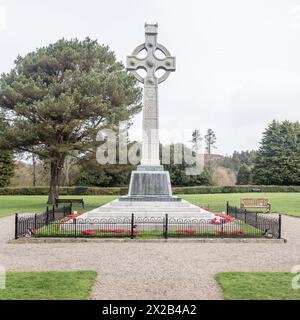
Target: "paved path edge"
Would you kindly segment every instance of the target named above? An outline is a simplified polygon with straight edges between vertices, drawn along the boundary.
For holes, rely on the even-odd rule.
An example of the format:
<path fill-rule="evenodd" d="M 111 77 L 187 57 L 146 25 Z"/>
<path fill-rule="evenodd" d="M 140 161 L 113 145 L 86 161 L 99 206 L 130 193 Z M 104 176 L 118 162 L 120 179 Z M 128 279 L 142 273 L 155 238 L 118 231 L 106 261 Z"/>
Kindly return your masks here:
<path fill-rule="evenodd" d="M 215 238 L 183 239 L 103 239 L 81 238 L 20 238 L 7 241 L 10 244 L 23 244 L 28 243 L 32 244 L 34 243 L 38 244 L 43 243 L 87 243 L 85 242 L 94 243 L 105 243 L 109 242 L 120 243 L 166 243 L 257 243 L 274 244 L 278 244 L 287 243 L 287 239 L 275 239 L 253 238 Z"/>

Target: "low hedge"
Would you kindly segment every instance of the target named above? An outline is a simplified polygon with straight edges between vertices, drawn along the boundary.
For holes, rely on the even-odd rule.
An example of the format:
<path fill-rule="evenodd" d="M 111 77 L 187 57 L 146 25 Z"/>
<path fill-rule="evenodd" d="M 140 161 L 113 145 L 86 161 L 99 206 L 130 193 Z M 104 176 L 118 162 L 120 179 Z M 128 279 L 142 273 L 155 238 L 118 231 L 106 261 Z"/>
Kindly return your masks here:
<path fill-rule="evenodd" d="M 263 185 L 238 185 L 234 186 L 204 186 L 182 187 L 173 187 L 173 192 L 176 194 L 205 194 L 226 193 L 238 193 L 261 192 L 300 192 L 300 186 L 285 186 Z"/>
<path fill-rule="evenodd" d="M 128 187 L 112 187 L 108 188 L 104 187 L 103 188 L 99 187 L 94 187 L 77 186 L 73 187 L 63 187 L 59 188 L 59 193 L 62 195 L 66 194 L 67 195 L 125 195 L 128 191 Z M 14 188 L 12 187 L 0 188 L 0 195 L 48 195 L 49 191 L 49 187 L 45 187 L 30 187 Z"/>
<path fill-rule="evenodd" d="M 237 193 L 260 192 L 300 192 L 300 186 L 274 186 L 241 185 L 237 186 L 204 186 L 182 187 L 173 187 L 173 194 L 202 194 L 225 193 Z M 59 190 L 60 194 L 73 195 L 126 195 L 128 191 L 128 187 L 94 187 L 76 186 L 74 187 L 61 187 Z M 26 187 L 18 188 L 12 187 L 0 188 L 0 195 L 48 195 L 49 187 L 39 186 L 41 187 Z"/>

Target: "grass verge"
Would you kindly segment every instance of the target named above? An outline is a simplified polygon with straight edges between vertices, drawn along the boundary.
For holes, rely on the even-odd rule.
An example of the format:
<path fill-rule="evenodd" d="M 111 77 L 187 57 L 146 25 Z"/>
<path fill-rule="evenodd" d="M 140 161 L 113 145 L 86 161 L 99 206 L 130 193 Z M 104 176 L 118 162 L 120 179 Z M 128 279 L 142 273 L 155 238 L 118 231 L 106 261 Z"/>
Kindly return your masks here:
<path fill-rule="evenodd" d="M 293 273 L 275 272 L 225 272 L 216 274 L 216 279 L 223 291 L 224 299 L 227 300 L 300 300 L 300 289 L 293 289 L 292 284 L 292 279 L 297 275 Z"/>
<path fill-rule="evenodd" d="M 87 300 L 90 296 L 92 286 L 96 279 L 97 273 L 94 271 L 80 271 L 76 272 L 6 272 L 6 289 L 0 289 L 0 300 Z"/>

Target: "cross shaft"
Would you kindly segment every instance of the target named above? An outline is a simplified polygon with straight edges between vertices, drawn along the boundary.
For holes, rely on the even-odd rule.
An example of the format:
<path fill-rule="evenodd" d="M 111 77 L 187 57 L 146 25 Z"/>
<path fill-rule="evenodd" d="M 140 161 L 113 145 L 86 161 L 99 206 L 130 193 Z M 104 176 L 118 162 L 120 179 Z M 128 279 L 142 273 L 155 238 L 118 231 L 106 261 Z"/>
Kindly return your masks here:
<path fill-rule="evenodd" d="M 168 50 L 162 45 L 157 42 L 157 34 L 158 24 L 145 24 L 145 42 L 137 47 L 130 56 L 127 56 L 127 69 L 135 76 L 137 80 L 144 84 L 144 97 L 143 120 L 143 129 L 142 154 L 141 165 L 154 166 L 160 165 L 159 154 L 159 131 L 158 94 L 158 84 L 166 80 L 172 71 L 175 71 L 175 57 L 171 56 Z M 165 72 L 161 77 L 157 78 L 155 72 L 162 68 Z M 144 78 L 136 71 L 143 68 L 146 72 L 146 77 Z M 147 54 L 145 58 L 139 58 L 138 55 L 143 50 L 147 50 Z M 157 50 L 164 54 L 165 58 L 158 58 L 155 54 Z"/>

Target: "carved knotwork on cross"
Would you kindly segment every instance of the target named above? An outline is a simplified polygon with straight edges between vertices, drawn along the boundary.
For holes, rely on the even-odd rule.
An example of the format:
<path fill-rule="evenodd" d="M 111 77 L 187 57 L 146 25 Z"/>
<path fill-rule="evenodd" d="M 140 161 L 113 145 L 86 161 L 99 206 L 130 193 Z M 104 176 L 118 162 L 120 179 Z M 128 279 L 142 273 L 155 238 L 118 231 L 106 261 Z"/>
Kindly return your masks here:
<path fill-rule="evenodd" d="M 137 47 L 136 47 L 131 56 L 127 56 L 127 68 L 135 77 L 139 81 L 144 84 L 144 97 L 143 120 L 143 130 L 142 153 L 141 165 L 155 166 L 160 164 L 159 157 L 159 133 L 158 135 L 159 124 L 157 91 L 157 85 L 166 80 L 172 71 L 175 71 L 175 57 L 171 56 L 169 51 L 162 45 L 157 42 L 157 34 L 158 24 L 145 24 L 145 42 Z M 139 58 L 138 55 L 143 50 L 147 50 L 147 54 L 145 58 Z M 157 78 L 156 71 L 162 69 L 166 72 L 161 76 Z M 144 69 L 146 72 L 146 76 L 142 77 L 138 72 L 139 69 Z M 164 54 L 164 58 L 158 58 L 156 54 L 157 50 Z"/>

